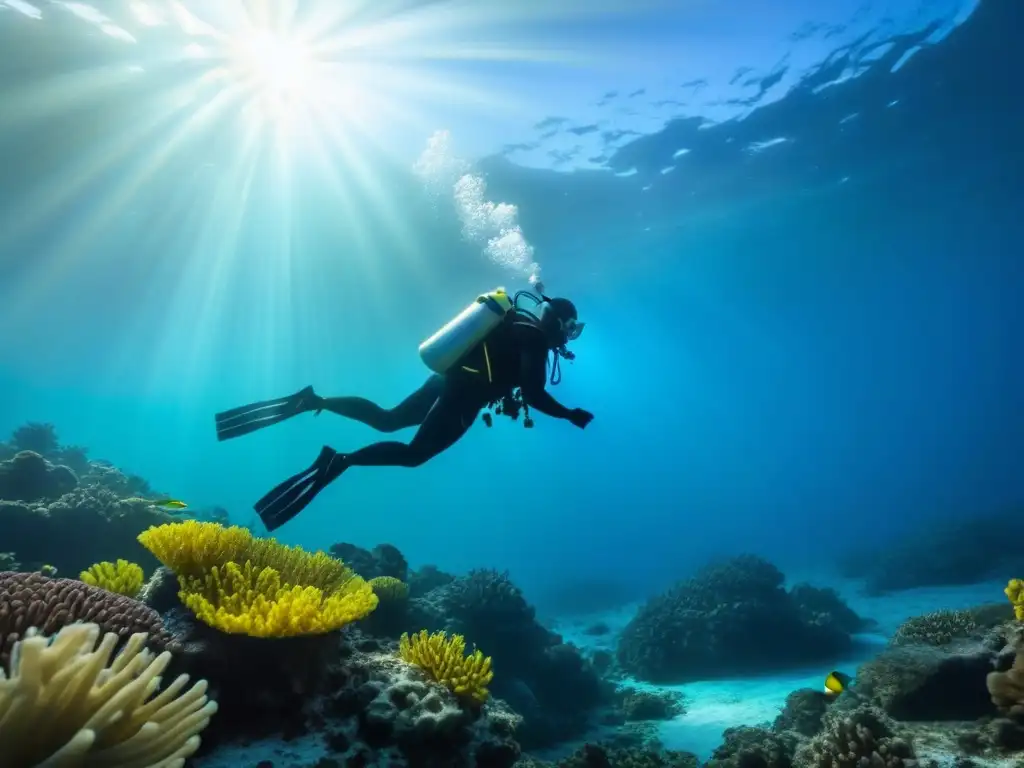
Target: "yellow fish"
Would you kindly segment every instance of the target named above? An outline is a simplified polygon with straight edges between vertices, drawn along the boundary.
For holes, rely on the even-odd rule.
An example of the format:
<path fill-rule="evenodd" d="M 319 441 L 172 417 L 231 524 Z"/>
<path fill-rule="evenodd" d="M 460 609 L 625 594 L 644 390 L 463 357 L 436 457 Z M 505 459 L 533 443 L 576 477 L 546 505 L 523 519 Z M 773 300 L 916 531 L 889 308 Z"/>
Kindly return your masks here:
<path fill-rule="evenodd" d="M 824 693 L 830 697 L 835 697 L 841 694 L 846 688 L 852 680 L 850 676 L 838 671 L 833 671 L 827 675 L 824 684 Z"/>
<path fill-rule="evenodd" d="M 150 503 L 155 506 L 176 509 L 182 509 L 187 508 L 187 504 L 183 501 L 171 499 L 167 499 L 165 500 L 159 500 L 151 501 Z"/>

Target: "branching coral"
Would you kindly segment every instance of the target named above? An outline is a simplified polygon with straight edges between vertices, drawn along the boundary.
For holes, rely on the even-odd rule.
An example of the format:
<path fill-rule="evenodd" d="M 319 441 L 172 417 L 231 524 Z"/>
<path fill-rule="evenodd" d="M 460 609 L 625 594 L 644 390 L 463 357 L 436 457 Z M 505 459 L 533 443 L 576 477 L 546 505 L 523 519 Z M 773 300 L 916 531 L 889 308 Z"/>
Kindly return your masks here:
<path fill-rule="evenodd" d="M 282 545 L 272 539 L 256 539 L 248 529 L 191 521 L 153 527 L 139 535 L 139 541 L 178 576 L 180 588 L 179 598 L 202 621 L 221 631 L 260 637 L 279 637 L 329 632 L 368 615 L 377 607 L 378 599 L 370 585 L 350 570 L 344 563 L 321 552 L 309 553 L 300 548 Z"/>
<path fill-rule="evenodd" d="M 911 745 L 894 734 L 894 722 L 877 710 L 866 705 L 846 712 L 837 712 L 826 716 L 823 731 L 807 742 L 797 750 L 794 763 L 800 768 L 904 768 L 915 765 L 915 753 Z"/>
<path fill-rule="evenodd" d="M 178 579 L 182 587 L 179 598 L 199 619 L 223 632 L 260 637 L 280 637 L 326 633 L 342 627 L 369 614 L 377 604 L 377 598 L 364 582 L 357 589 L 327 594 L 317 587 L 287 584 L 274 568 L 257 566 L 248 561 L 242 566 L 230 561 L 222 568 L 214 566 L 205 577 L 185 577 Z"/>
<path fill-rule="evenodd" d="M 111 658 L 120 638 L 107 633 L 96 646 L 102 631 L 96 624 L 76 624 L 64 628 L 51 640 L 32 631 L 15 646 L 8 673 L 0 668 L 0 740 L 5 768 L 29 768 L 40 765 L 73 768 L 102 765 L 106 768 L 180 768 L 199 746 L 199 735 L 216 711 L 216 704 L 207 699 L 205 680 L 184 691 L 189 678 L 183 674 L 159 694 L 160 678 L 172 658 L 168 651 L 155 656 L 144 650 L 145 634 L 133 634 L 122 652 Z"/>
<path fill-rule="evenodd" d="M 488 686 L 493 678 L 490 657 L 485 657 L 479 649 L 467 656 L 464 636 L 459 635 L 447 636 L 445 632 L 428 633 L 423 630 L 411 636 L 406 633 L 400 638 L 399 655 L 404 661 L 420 667 L 436 681 L 460 696 L 466 696 L 478 702 L 485 702 L 489 696 Z"/>
<path fill-rule="evenodd" d="M 15 429 L 9 441 L 16 451 L 31 451 L 45 456 L 56 452 L 59 448 L 59 442 L 55 426 L 49 423 L 29 422 Z"/>
<path fill-rule="evenodd" d="M 968 637 L 978 630 L 978 625 L 971 611 L 941 610 L 908 619 L 897 628 L 891 640 L 893 645 L 908 645 L 921 644 L 937 646 L 947 645 L 955 640 Z"/>
<path fill-rule="evenodd" d="M 352 571 L 341 561 L 322 552 L 309 553 L 300 548 L 283 545 L 273 539 L 255 538 L 250 530 L 239 526 L 225 527 L 215 523 L 191 520 L 152 527 L 138 536 L 140 542 L 166 566 L 180 576 L 205 576 L 213 566 L 221 566 L 228 562 L 243 563 L 248 560 L 263 567 L 271 567 L 285 576 L 290 583 L 312 586 L 328 591 L 352 578 Z"/>
<path fill-rule="evenodd" d="M 80 574 L 80 578 L 84 583 L 104 589 L 111 592 L 135 598 L 141 590 L 144 582 L 144 574 L 141 566 L 123 559 L 119 559 L 114 563 L 106 561 L 95 564 Z"/>

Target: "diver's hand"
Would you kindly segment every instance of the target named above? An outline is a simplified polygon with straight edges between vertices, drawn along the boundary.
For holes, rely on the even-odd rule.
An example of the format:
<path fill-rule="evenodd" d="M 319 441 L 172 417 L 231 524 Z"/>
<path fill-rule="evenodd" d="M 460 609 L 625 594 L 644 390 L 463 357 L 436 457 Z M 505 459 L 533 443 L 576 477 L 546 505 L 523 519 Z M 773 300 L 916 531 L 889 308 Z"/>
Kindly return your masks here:
<path fill-rule="evenodd" d="M 583 430 L 594 418 L 594 414 L 580 408 L 575 408 L 569 414 L 568 419 L 573 425 Z"/>

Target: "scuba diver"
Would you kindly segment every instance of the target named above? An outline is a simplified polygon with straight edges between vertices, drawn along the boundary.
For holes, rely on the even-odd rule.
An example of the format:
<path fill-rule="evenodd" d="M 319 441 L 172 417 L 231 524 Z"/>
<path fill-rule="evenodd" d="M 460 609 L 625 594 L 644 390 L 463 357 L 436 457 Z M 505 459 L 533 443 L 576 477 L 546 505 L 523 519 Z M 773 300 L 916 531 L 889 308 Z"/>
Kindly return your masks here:
<path fill-rule="evenodd" d="M 320 492 L 351 466 L 420 466 L 456 443 L 465 434 L 485 407 L 516 420 L 522 410 L 526 427 L 533 427 L 529 408 L 569 422 L 583 430 L 594 417 L 589 411 L 563 406 L 546 389 L 547 382 L 555 386 L 560 380 L 560 358 L 575 359 L 565 345 L 579 337 L 584 327 L 571 300 L 520 291 L 511 300 L 502 288 L 481 296 L 449 323 L 420 345 L 420 356 L 433 373 L 423 385 L 391 410 L 361 397 L 321 397 L 309 386 L 291 396 L 255 403 L 216 414 L 217 440 L 232 439 L 305 413 L 327 411 L 361 422 L 385 434 L 417 425 L 418 429 L 410 442 L 380 441 L 344 455 L 325 445 L 313 465 L 279 484 L 253 506 L 269 532 L 275 530 L 299 514 Z M 519 303 L 524 296 L 538 303 L 537 313 L 519 307 Z M 488 428 L 493 423 L 489 412 L 482 417 Z M 554 353 L 548 378 L 549 353 Z"/>

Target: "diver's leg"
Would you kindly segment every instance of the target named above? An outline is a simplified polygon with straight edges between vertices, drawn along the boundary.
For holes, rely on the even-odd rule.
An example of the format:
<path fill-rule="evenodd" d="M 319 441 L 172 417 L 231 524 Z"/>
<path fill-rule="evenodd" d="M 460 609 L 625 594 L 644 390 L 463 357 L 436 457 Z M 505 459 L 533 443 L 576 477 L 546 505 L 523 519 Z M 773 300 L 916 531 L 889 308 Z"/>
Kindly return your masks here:
<path fill-rule="evenodd" d="M 215 418 L 217 437 L 220 441 L 235 438 L 283 421 L 301 413 L 317 409 L 320 398 L 314 393 L 312 385 L 292 395 L 275 399 L 261 401 L 238 407 L 216 414 Z"/>
<path fill-rule="evenodd" d="M 308 468 L 283 481 L 265 495 L 253 507 L 269 532 L 275 530 L 299 514 L 316 496 L 325 487 L 342 473 L 347 466 L 343 457 L 328 446 L 324 446 L 315 462 Z"/>
<path fill-rule="evenodd" d="M 413 438 L 408 444 L 389 441 L 372 444 L 345 456 L 346 466 L 392 466 L 417 467 L 444 451 L 458 441 L 469 429 L 485 402 L 472 391 L 458 390 L 448 387 L 437 400 Z"/>
<path fill-rule="evenodd" d="M 453 387 L 446 383 L 440 396 L 433 405 L 410 444 L 395 442 L 378 442 L 350 454 L 340 454 L 325 445 L 316 461 L 307 469 L 294 475 L 278 485 L 257 502 L 254 507 L 267 529 L 272 531 L 289 521 L 305 508 L 321 490 L 332 482 L 351 466 L 419 466 L 445 450 L 459 440 L 468 431 L 487 399 L 471 389 Z"/>
<path fill-rule="evenodd" d="M 343 397 L 321 398 L 320 408 L 345 417 L 359 421 L 380 432 L 391 432 L 422 424 L 444 388 L 444 378 L 439 375 L 433 375 L 419 388 L 393 409 L 385 409 L 370 400 L 358 397 Z"/>

